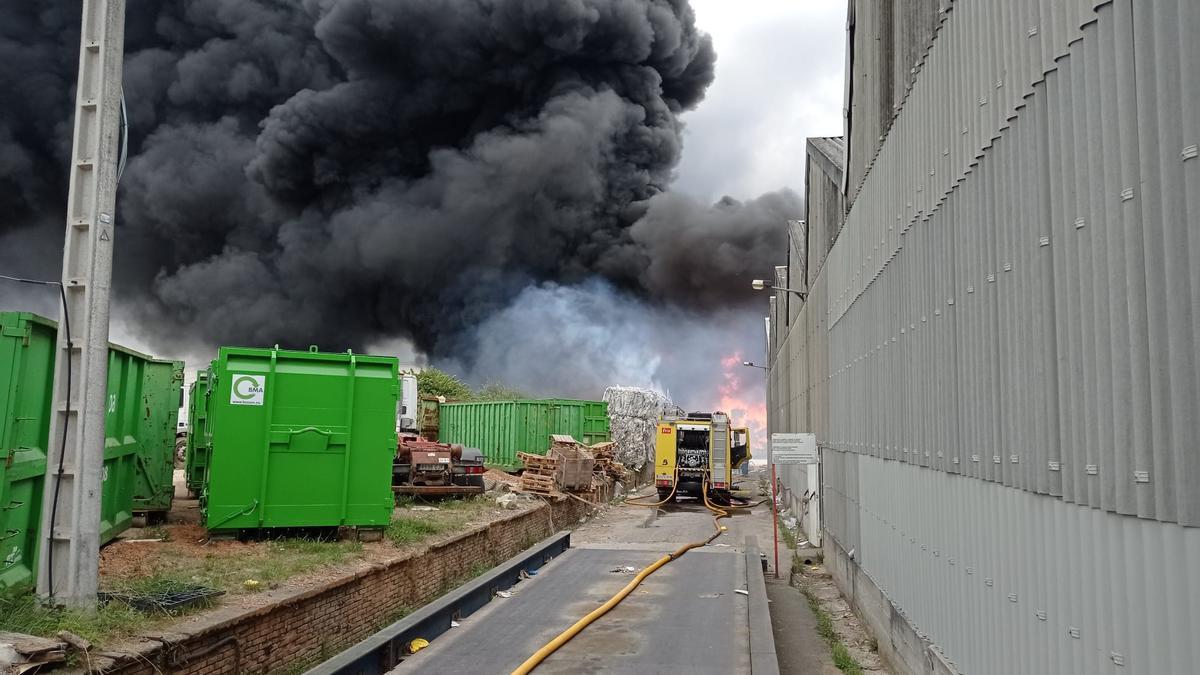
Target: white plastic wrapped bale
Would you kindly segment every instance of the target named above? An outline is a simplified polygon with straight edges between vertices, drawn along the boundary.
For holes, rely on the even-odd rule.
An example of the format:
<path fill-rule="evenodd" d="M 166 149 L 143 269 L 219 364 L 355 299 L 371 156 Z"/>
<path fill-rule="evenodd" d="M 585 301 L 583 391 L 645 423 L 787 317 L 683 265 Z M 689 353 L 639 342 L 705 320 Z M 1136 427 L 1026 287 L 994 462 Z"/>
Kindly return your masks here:
<path fill-rule="evenodd" d="M 655 390 L 633 387 L 613 386 L 606 389 L 603 399 L 608 405 L 611 439 L 615 444 L 616 459 L 630 469 L 639 470 L 649 461 L 653 460 L 655 434 L 658 420 L 664 413 L 675 411 L 676 407 L 667 394 Z"/>

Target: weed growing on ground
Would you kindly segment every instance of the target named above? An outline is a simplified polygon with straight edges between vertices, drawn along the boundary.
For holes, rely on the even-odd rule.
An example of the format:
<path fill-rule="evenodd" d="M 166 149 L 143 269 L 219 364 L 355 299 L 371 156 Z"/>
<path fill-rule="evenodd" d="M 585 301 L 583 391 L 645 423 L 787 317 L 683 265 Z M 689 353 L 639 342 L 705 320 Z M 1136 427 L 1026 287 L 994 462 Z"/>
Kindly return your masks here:
<path fill-rule="evenodd" d="M 386 537 L 395 545 L 400 546 L 414 544 L 443 531 L 439 525 L 416 518 L 402 516 L 393 519 L 385 532 Z"/>
<path fill-rule="evenodd" d="M 786 545 L 788 549 L 795 550 L 797 542 L 795 533 L 785 525 L 783 518 L 778 518 L 778 522 L 777 525 L 780 536 Z"/>
<path fill-rule="evenodd" d="M 407 508 L 398 509 L 384 535 L 396 546 L 404 546 L 417 544 L 435 535 L 452 532 L 464 529 L 471 521 L 476 520 L 486 511 L 495 507 L 493 500 L 485 495 L 461 499 L 448 499 L 436 503 L 436 510 L 414 510 Z"/>
<path fill-rule="evenodd" d="M 834 629 L 831 616 L 821 607 L 818 598 L 807 589 L 801 588 L 807 602 L 817 621 L 817 632 L 830 646 L 834 665 L 848 675 L 863 675 L 863 670 L 850 654 Z"/>
<path fill-rule="evenodd" d="M 151 577 L 105 584 L 105 590 L 125 592 L 140 592 L 158 586 L 169 589 L 171 585 L 199 585 L 235 593 L 255 592 L 267 589 L 287 579 L 332 565 L 337 565 L 361 556 L 363 548 L 359 541 L 326 541 L 302 538 L 287 538 L 246 545 L 237 554 L 180 552 L 166 549 L 159 553 L 157 573 Z"/>
<path fill-rule="evenodd" d="M 138 612 L 120 603 L 113 603 L 102 606 L 95 612 L 44 607 L 32 593 L 18 595 L 0 595 L 0 631 L 13 632 L 39 636 L 52 636 L 65 629 L 95 643 L 99 643 L 116 636 L 128 635 L 144 627 L 152 621 L 153 617 Z"/>

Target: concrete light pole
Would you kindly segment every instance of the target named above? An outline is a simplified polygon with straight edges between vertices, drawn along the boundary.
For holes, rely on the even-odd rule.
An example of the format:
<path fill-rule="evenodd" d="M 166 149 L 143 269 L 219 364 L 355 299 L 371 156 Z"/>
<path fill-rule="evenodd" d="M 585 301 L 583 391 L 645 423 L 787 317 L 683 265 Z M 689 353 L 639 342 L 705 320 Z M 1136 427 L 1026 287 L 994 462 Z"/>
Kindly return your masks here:
<path fill-rule="evenodd" d="M 125 0 L 83 0 L 76 107 L 62 270 L 63 314 L 59 325 L 45 485 L 37 589 L 49 603 L 94 609 L 98 585 L 98 562 L 106 414 L 109 307 L 121 123 L 121 97 Z"/>

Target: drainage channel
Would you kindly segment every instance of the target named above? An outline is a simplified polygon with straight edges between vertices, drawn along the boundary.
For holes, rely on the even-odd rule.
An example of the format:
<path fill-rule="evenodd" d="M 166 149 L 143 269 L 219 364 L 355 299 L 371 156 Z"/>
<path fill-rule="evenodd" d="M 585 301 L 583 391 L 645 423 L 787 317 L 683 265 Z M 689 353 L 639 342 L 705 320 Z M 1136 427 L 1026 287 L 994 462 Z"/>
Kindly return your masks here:
<path fill-rule="evenodd" d="M 396 666 L 408 653 L 408 646 L 414 639 L 421 638 L 431 641 L 451 628 L 451 622 L 461 620 L 489 603 L 498 591 L 506 590 L 516 584 L 527 574 L 534 573 L 544 565 L 570 548 L 570 533 L 565 531 L 550 537 L 391 625 L 331 659 L 307 671 L 304 675 L 382 675 Z"/>

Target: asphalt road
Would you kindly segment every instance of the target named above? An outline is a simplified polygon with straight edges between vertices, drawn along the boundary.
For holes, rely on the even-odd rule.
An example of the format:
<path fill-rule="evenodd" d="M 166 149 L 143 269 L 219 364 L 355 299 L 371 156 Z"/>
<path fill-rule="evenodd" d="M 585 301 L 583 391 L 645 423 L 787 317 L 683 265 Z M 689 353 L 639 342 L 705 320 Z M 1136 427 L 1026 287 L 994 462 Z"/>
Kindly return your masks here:
<path fill-rule="evenodd" d="M 687 554 L 654 573 L 625 600 L 545 660 L 537 674 L 637 673 L 750 673 L 751 622 L 747 596 L 736 591 L 748 589 L 745 537 L 752 535 L 773 564 L 770 506 L 764 505 L 738 511 L 720 523 L 728 529 L 710 545 Z M 498 597 L 392 671 L 396 673 L 509 673 L 535 651 L 613 595 L 634 577 L 623 567 L 639 570 L 685 543 L 705 539 L 713 532 L 712 514 L 699 504 L 686 501 L 661 509 L 613 507 L 572 532 L 572 549 L 542 568 L 540 573 L 514 587 L 510 598 Z M 841 672 L 833 667 L 827 647 L 816 633 L 814 618 L 799 591 L 787 585 L 786 572 L 776 581 L 771 566 L 763 602 L 769 597 L 770 621 L 757 624 L 760 632 L 771 632 L 781 674 L 828 675 Z M 791 568 L 787 550 L 781 549 L 780 569 Z"/>
<path fill-rule="evenodd" d="M 511 598 L 497 598 L 396 668 L 393 673 L 508 673 L 548 641 L 616 593 L 634 577 L 626 568 L 641 569 L 684 543 L 704 539 L 713 532 L 712 515 L 700 505 L 683 503 L 666 510 L 617 508 L 575 531 L 572 549 L 544 567 L 538 575 L 513 587 Z M 752 515 L 744 511 L 722 522 L 729 529 L 709 546 L 690 552 L 651 575 L 625 600 L 544 661 L 536 672 L 551 675 L 557 673 L 750 673 L 750 657 L 747 596 L 735 591 L 747 589 L 747 572 L 743 544 Z"/>
<path fill-rule="evenodd" d="M 628 673 L 651 674 L 748 672 L 749 654 L 746 633 L 746 597 L 733 591 L 745 586 L 744 558 L 727 551 L 700 551 L 686 555 L 652 575 L 624 601 L 545 660 L 537 670 L 538 674 L 589 673 Z M 605 601 L 632 579 L 632 574 L 611 571 L 629 566 L 641 569 L 661 556 L 653 551 L 633 550 L 572 549 L 542 569 L 539 575 L 514 587 L 512 598 L 497 598 L 396 668 L 393 673 L 508 673 L 556 635 Z"/>

